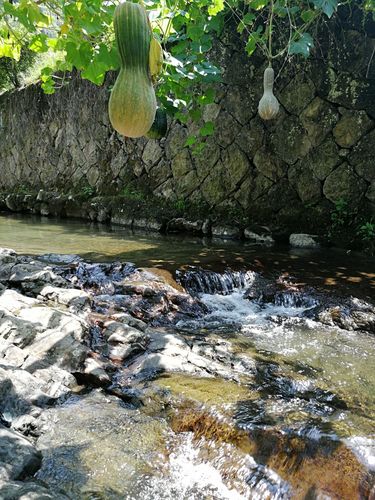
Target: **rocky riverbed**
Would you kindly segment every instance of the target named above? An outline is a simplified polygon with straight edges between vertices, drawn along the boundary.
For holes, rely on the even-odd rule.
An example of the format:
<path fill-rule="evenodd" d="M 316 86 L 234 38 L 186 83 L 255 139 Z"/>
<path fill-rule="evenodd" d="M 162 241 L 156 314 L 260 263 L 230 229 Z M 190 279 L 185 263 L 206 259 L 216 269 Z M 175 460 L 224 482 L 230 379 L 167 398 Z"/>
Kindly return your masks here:
<path fill-rule="evenodd" d="M 130 263 L 89 263 L 74 255 L 22 256 L 9 249 L 0 249 L 0 498 L 183 498 L 369 498 L 375 494 L 373 469 L 375 465 L 373 376 L 370 367 L 375 351 L 375 305 L 351 296 L 340 297 L 325 291 L 301 286 L 279 275 L 272 280 L 252 271 L 217 273 L 194 268 L 176 273 L 153 269 L 140 269 Z"/>

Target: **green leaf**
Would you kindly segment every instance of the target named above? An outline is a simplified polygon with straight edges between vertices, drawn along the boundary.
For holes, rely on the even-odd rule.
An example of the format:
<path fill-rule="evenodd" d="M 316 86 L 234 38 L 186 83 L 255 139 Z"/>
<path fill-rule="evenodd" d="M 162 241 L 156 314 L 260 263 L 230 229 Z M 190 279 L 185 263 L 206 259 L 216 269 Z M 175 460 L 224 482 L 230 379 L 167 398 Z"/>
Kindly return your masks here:
<path fill-rule="evenodd" d="M 246 45 L 246 51 L 249 56 L 253 54 L 256 49 L 257 45 L 257 43 L 261 41 L 261 37 L 259 32 L 257 31 L 250 34 Z"/>
<path fill-rule="evenodd" d="M 19 61 L 21 53 L 21 46 L 11 39 L 9 39 L 5 40 L 0 38 L 0 58 L 3 57 L 8 57 L 13 59 L 17 61 Z"/>
<path fill-rule="evenodd" d="M 301 16 L 302 20 L 306 23 L 310 21 L 315 17 L 316 13 L 312 10 L 304 10 L 301 14 Z"/>
<path fill-rule="evenodd" d="M 184 145 L 185 147 L 188 146 L 188 147 L 194 145 L 197 141 L 197 137 L 195 136 L 189 136 L 186 141 Z"/>
<path fill-rule="evenodd" d="M 248 4 L 252 9 L 256 10 L 260 10 L 260 9 L 265 7 L 269 2 L 269 0 L 250 0 L 248 3 Z"/>
<path fill-rule="evenodd" d="M 31 40 L 29 44 L 29 49 L 37 53 L 43 53 L 48 51 L 49 49 L 48 39 L 47 35 L 43 34 L 39 34 L 34 36 Z"/>
<path fill-rule="evenodd" d="M 214 0 L 212 4 L 208 7 L 208 12 L 210 16 L 215 16 L 224 9 L 224 0 Z"/>
<path fill-rule="evenodd" d="M 246 26 L 249 25 L 253 24 L 253 23 L 256 18 L 256 17 L 253 13 L 249 12 L 243 17 L 239 24 L 237 28 L 238 33 L 242 33 Z"/>
<path fill-rule="evenodd" d="M 210 121 L 208 121 L 201 127 L 199 132 L 201 137 L 204 137 L 213 135 L 214 131 L 214 123 Z"/>
<path fill-rule="evenodd" d="M 321 10 L 330 18 L 337 9 L 338 4 L 338 0 L 312 0 L 315 7 Z"/>
<path fill-rule="evenodd" d="M 313 40 L 310 34 L 308 33 L 304 33 L 298 40 L 294 41 L 291 42 L 289 48 L 289 54 L 299 54 L 307 58 L 310 54 L 310 51 L 314 44 L 313 45 Z"/>

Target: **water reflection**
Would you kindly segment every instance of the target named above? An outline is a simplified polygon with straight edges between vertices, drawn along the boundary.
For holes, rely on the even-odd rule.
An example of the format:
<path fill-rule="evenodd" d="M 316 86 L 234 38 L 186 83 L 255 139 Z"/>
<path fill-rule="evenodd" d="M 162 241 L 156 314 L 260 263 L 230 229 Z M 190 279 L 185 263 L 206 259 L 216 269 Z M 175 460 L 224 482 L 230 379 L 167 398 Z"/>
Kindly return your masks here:
<path fill-rule="evenodd" d="M 135 232 L 125 228 L 75 220 L 56 220 L 40 216 L 22 215 L 2 215 L 0 219 L 0 246 L 14 248 L 17 252 L 37 255 L 47 253 L 71 253 L 81 255 L 87 260 L 101 261 L 118 260 L 135 262 L 139 266 L 163 268 L 173 270 L 191 265 L 220 270 L 230 267 L 234 269 L 252 269 L 268 273 L 281 272 L 288 276 L 297 276 L 301 283 L 334 288 L 340 287 L 341 291 L 369 298 L 375 297 L 375 258 L 348 254 L 344 251 L 328 249 L 316 250 L 291 249 L 287 247 L 278 247 L 274 249 L 231 241 L 220 241 L 183 235 L 161 235 L 157 233 Z"/>

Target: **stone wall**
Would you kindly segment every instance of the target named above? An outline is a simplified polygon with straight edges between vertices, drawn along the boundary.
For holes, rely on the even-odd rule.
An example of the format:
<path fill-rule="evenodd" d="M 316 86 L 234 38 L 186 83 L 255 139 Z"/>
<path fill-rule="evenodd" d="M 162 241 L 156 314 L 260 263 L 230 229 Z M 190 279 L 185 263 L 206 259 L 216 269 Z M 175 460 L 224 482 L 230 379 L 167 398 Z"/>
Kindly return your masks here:
<path fill-rule="evenodd" d="M 277 119 L 271 122 L 263 122 L 257 115 L 257 105 L 262 93 L 262 77 L 266 62 L 256 56 L 249 59 L 244 50 L 244 42 L 232 27 L 228 28 L 217 43 L 213 56 L 223 68 L 223 82 L 217 86 L 217 101 L 205 108 L 205 118 L 215 122 L 215 134 L 208 138 L 202 155 L 195 155 L 184 145 L 187 137 L 197 131 L 198 124 L 170 123 L 168 136 L 160 141 L 124 139 L 110 128 L 107 113 L 108 89 L 114 77 L 109 75 L 105 86 L 99 88 L 76 77 L 52 96 L 44 95 L 37 85 L 0 97 L 1 124 L 0 129 L 0 190 L 7 192 L 23 187 L 67 192 L 74 187 L 84 189 L 90 186 L 99 194 L 125 193 L 130 182 L 139 188 L 151 190 L 153 194 L 181 205 L 207 206 L 215 212 L 240 213 L 256 222 L 292 225 L 304 230 L 319 229 L 338 200 L 343 198 L 354 205 L 360 205 L 369 218 L 375 214 L 375 168 L 374 163 L 375 133 L 375 26 L 371 20 L 359 17 L 358 12 L 341 9 L 339 18 L 322 31 L 319 45 L 308 61 L 281 61 L 276 71 L 275 93 L 281 102 L 281 111 Z"/>

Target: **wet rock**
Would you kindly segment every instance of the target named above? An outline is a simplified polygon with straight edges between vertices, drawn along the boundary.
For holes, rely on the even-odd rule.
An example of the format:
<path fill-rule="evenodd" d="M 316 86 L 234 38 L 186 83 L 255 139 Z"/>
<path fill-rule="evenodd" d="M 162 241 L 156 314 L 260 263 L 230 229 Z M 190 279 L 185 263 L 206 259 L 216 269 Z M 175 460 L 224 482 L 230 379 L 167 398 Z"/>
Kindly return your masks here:
<path fill-rule="evenodd" d="M 55 365 L 53 365 L 46 368 L 41 368 L 34 371 L 33 374 L 37 379 L 40 384 L 41 390 L 53 398 L 60 398 L 64 397 L 77 388 L 77 382 L 74 376 L 69 372 L 60 368 Z"/>
<path fill-rule="evenodd" d="M 154 329 L 146 353 L 138 357 L 127 367 L 134 377 L 144 376 L 152 378 L 156 373 L 171 372 L 181 372 L 203 376 L 214 374 L 230 378 L 232 375 L 231 370 L 222 363 L 218 362 L 210 357 L 200 355 L 194 352 L 183 338 L 177 334 L 171 332 Z"/>
<path fill-rule="evenodd" d="M 112 315 L 112 318 L 117 321 L 135 328 L 138 330 L 144 331 L 147 327 L 146 323 L 138 319 L 133 317 L 129 314 L 125 313 L 118 313 Z"/>
<path fill-rule="evenodd" d="M 16 262 L 17 260 L 17 255 L 15 251 L 11 249 L 7 248 L 0 248 L 0 265 L 2 266 L 5 264 L 12 264 Z"/>
<path fill-rule="evenodd" d="M 167 225 L 167 232 L 184 232 L 199 233 L 202 231 L 203 223 L 201 220 L 193 221 L 182 218 L 176 218 L 169 221 Z"/>
<path fill-rule="evenodd" d="M 321 304 L 310 310 L 305 312 L 306 317 L 312 318 L 326 325 L 339 327 L 348 330 L 352 330 L 366 331 L 371 333 L 375 333 L 375 308 L 373 305 L 352 297 L 345 299 L 335 299 L 328 297 L 321 299 Z"/>
<path fill-rule="evenodd" d="M 217 225 L 213 225 L 212 228 L 212 236 L 217 237 L 215 238 L 230 239 L 240 239 L 241 237 L 241 230 L 238 228 L 229 226 Z"/>
<path fill-rule="evenodd" d="M 43 463 L 36 477 L 55 492 L 61 490 L 69 492 L 69 498 L 104 497 L 124 498 L 132 491 L 138 491 L 137 482 L 148 472 L 157 471 L 161 453 L 166 453 L 165 437 L 168 431 L 168 425 L 164 419 L 149 417 L 132 406 L 126 405 L 117 397 L 105 395 L 101 390 L 95 390 L 84 396 L 73 396 L 63 405 L 48 411 L 44 418 L 45 424 L 44 433 L 38 440 L 38 448 L 43 452 Z M 54 424 L 58 421 L 59 425 Z"/>
<path fill-rule="evenodd" d="M 85 376 L 85 381 L 95 386 L 101 387 L 105 387 L 111 384 L 111 379 L 107 372 L 105 371 L 103 363 L 102 363 L 97 360 L 93 358 L 87 358 L 85 362 L 85 366 L 83 372 Z"/>
<path fill-rule="evenodd" d="M 243 289 L 249 286 L 253 283 L 256 274 L 250 271 L 246 272 L 238 271 L 234 272 L 230 270 L 226 271 L 223 273 L 217 273 L 213 271 L 197 268 L 193 268 L 186 271 L 177 271 L 176 274 L 178 280 L 190 294 L 202 293 L 227 295 L 237 289 Z"/>
<path fill-rule="evenodd" d="M 134 218 L 133 221 L 133 225 L 132 227 L 136 229 L 144 229 L 144 230 L 160 232 L 162 229 L 164 225 L 161 221 L 151 218 L 143 219 L 145 218 Z"/>
<path fill-rule="evenodd" d="M 90 308 L 91 300 L 90 296 L 85 292 L 81 290 L 73 289 L 69 289 L 59 288 L 51 286 L 44 286 L 39 295 L 51 301 L 53 301 L 59 304 L 68 306 L 72 311 L 78 311 L 87 310 Z"/>
<path fill-rule="evenodd" d="M 316 248 L 320 246 L 316 235 L 305 234 L 301 233 L 292 233 L 289 238 L 289 242 L 292 247 L 301 248 Z"/>
<path fill-rule="evenodd" d="M 0 481 L 18 479 L 33 475 L 38 469 L 41 463 L 41 454 L 34 447 L 29 440 L 25 438 L 20 434 L 12 430 L 7 429 L 0 425 L 0 439 L 1 443 L 0 452 Z"/>
<path fill-rule="evenodd" d="M 71 264 L 80 262 L 83 259 L 79 256 L 74 254 L 59 254 L 51 253 L 49 254 L 44 254 L 38 257 L 38 260 L 52 264 Z"/>
<path fill-rule="evenodd" d="M 26 482 L 9 481 L 5 482 L 0 480 L 0 497 L 4 500 L 43 500 L 67 500 L 69 497 L 59 493 L 55 490 L 51 491 L 39 484 L 30 481 Z"/>
<path fill-rule="evenodd" d="M 267 227 L 266 228 L 249 227 L 244 229 L 244 235 L 245 239 L 256 243 L 261 245 L 272 246 L 275 244 L 275 241 Z"/>

